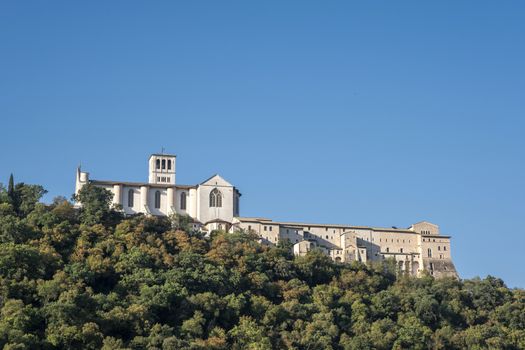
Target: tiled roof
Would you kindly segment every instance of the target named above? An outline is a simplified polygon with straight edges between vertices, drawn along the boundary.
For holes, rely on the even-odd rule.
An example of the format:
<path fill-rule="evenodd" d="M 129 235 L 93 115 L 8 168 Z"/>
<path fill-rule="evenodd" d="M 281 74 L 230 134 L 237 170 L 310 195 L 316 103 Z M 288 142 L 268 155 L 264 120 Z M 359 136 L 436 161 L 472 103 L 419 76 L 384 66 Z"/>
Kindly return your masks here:
<path fill-rule="evenodd" d="M 139 187 L 142 186 L 157 187 L 161 187 L 165 188 L 172 187 L 183 189 L 187 189 L 196 188 L 199 186 L 197 185 L 184 185 L 174 184 L 176 185 L 170 184 L 153 184 L 145 182 L 135 182 L 119 181 L 97 180 L 90 180 L 90 183 L 101 185 L 118 185 L 118 184 L 126 186 L 135 186 Z"/>

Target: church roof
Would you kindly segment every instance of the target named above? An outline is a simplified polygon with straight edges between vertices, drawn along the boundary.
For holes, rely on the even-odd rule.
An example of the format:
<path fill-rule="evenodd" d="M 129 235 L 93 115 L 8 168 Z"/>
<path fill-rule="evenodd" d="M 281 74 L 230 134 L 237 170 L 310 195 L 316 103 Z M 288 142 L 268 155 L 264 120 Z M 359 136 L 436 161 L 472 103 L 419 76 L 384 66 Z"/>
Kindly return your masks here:
<path fill-rule="evenodd" d="M 196 188 L 198 186 L 196 185 L 183 185 L 175 184 L 177 185 L 169 184 L 153 184 L 145 182 L 135 182 L 119 181 L 97 180 L 90 180 L 90 182 L 94 184 L 105 185 L 118 185 L 118 184 L 126 186 L 133 186 L 138 187 L 142 186 L 159 187 L 165 187 L 163 188 L 173 187 L 177 188 L 186 189 Z"/>
<path fill-rule="evenodd" d="M 152 154 L 151 153 L 150 158 L 153 156 L 157 156 L 172 157 L 176 157 L 176 155 L 172 154 L 154 153 L 156 154 Z"/>

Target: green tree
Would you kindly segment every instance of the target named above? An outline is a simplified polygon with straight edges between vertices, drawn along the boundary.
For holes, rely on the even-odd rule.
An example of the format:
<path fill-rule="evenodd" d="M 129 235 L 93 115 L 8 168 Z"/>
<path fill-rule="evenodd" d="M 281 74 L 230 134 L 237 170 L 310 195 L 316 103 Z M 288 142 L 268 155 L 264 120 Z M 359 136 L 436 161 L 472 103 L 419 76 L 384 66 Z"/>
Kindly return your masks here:
<path fill-rule="evenodd" d="M 109 219 L 111 211 L 110 206 L 113 196 L 109 190 L 88 183 L 82 187 L 78 194 L 74 195 L 74 200 L 80 202 L 82 206 L 80 212 L 80 222 L 86 225 L 93 225 L 99 223 L 105 223 Z"/>
<path fill-rule="evenodd" d="M 266 335 L 264 329 L 257 324 L 251 317 L 243 316 L 240 320 L 238 325 L 233 328 L 229 333 L 232 338 L 232 349 L 237 350 L 268 350 L 272 349 L 271 341 Z"/>
<path fill-rule="evenodd" d="M 14 178 L 12 173 L 11 172 L 9 179 L 7 193 L 7 195 L 11 203 L 13 203 L 15 199 L 14 197 L 15 197 Z"/>

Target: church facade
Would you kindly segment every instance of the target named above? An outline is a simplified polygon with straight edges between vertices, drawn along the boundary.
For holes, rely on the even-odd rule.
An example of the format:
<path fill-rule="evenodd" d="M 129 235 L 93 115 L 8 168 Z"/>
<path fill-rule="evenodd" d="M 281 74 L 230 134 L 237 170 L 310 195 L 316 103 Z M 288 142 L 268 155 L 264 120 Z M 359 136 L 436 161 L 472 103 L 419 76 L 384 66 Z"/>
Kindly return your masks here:
<path fill-rule="evenodd" d="M 281 240 L 289 240 L 293 245 L 294 254 L 303 255 L 313 249 L 320 249 L 336 261 L 341 262 L 360 261 L 366 263 L 391 258 L 395 260 L 399 270 L 411 275 L 419 276 L 425 271 L 436 277 L 451 276 L 458 277 L 451 257 L 450 236 L 442 235 L 437 225 L 423 221 L 404 229 L 331 224 L 321 224 L 286 222 L 277 222 L 262 218 L 249 218 L 240 216 L 240 200 L 241 194 L 237 188 L 217 174 L 197 185 L 181 185 L 176 183 L 176 155 L 154 154 L 149 157 L 149 171 L 148 182 L 135 182 L 96 180 L 90 178 L 89 174 L 77 168 L 75 194 L 88 182 L 113 192 L 113 205 L 127 215 L 140 214 L 162 216 L 168 216 L 174 214 L 188 215 L 194 220 L 193 229 L 208 231 L 219 229 L 231 232 L 242 230 L 256 233 L 264 244 L 275 244 Z"/>

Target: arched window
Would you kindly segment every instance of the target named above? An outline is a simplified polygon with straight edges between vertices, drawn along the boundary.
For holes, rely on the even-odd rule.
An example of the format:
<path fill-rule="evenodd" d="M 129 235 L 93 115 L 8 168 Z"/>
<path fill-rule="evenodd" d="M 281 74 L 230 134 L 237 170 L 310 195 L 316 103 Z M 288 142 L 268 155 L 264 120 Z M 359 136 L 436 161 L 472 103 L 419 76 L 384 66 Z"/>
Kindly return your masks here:
<path fill-rule="evenodd" d="M 156 161 L 156 169 L 160 169 L 160 161 L 158 158 Z"/>
<path fill-rule="evenodd" d="M 212 190 L 210 194 L 209 203 L 210 207 L 222 207 L 222 195 L 220 191 L 216 188 Z"/>
<path fill-rule="evenodd" d="M 180 196 L 180 209 L 182 210 L 186 210 L 186 193 L 184 192 L 182 192 Z"/>
<path fill-rule="evenodd" d="M 162 159 L 162 169 L 165 169 L 166 167 L 166 160 L 164 159 Z"/>
<path fill-rule="evenodd" d="M 427 255 L 428 253 L 428 257 L 432 257 L 432 252 L 431 248 L 428 248 Z"/>
<path fill-rule="evenodd" d="M 157 190 L 155 193 L 155 208 L 158 209 L 161 207 L 161 195 L 160 191 Z"/>
<path fill-rule="evenodd" d="M 130 189 L 128 192 L 128 207 L 133 207 L 134 205 L 134 193 L 133 189 Z"/>
<path fill-rule="evenodd" d="M 171 160 L 168 160 L 167 163 L 167 169 L 170 170 L 171 170 Z"/>

